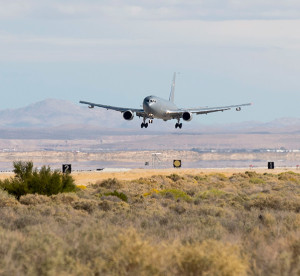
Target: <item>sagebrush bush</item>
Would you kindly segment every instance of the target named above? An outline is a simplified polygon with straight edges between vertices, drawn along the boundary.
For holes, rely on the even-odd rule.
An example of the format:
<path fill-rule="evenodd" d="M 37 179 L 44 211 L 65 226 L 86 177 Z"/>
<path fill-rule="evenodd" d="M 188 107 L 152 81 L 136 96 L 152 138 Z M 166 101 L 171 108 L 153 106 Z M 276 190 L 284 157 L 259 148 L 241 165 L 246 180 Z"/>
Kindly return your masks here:
<path fill-rule="evenodd" d="M 200 244 L 195 244 L 191 245 L 181 246 L 174 250 L 175 260 L 174 266 L 177 271 L 177 275 L 188 275 L 192 276 L 203 275 L 232 275 L 241 276 L 247 274 L 247 262 L 242 256 L 238 247 L 227 244 L 227 245 L 217 241 L 208 240 Z"/>
<path fill-rule="evenodd" d="M 181 179 L 175 182 L 164 176 L 157 176 L 129 181 L 122 181 L 122 189 L 113 188 L 118 181 L 106 181 L 104 187 L 99 182 L 75 193 L 59 194 L 50 196 L 40 195 L 24 195 L 18 201 L 5 191 L 0 190 L 0 275 L 156 275 L 174 276 L 207 275 L 283 275 L 296 276 L 300 275 L 300 242 L 299 238 L 300 220 L 300 174 L 285 173 L 280 176 L 275 174 L 239 173 L 226 178 L 219 174 L 199 174 L 198 176 L 180 175 Z M 127 203 L 115 195 L 104 195 L 104 193 L 123 193 L 129 198 Z M 31 170 L 19 169 L 19 180 L 28 177 Z M 262 179 L 265 183 L 252 183 L 251 179 Z"/>
<path fill-rule="evenodd" d="M 118 179 L 114 178 L 113 179 L 109 178 L 109 179 L 104 180 L 99 183 L 95 184 L 101 187 L 103 187 L 109 189 L 118 189 L 122 187 L 122 184 Z"/>
<path fill-rule="evenodd" d="M 14 195 L 18 200 L 22 195 L 31 194 L 35 194 L 35 193 L 49 196 L 55 194 L 63 192 L 71 192 L 76 191 L 76 185 L 74 184 L 74 180 L 70 174 L 63 174 L 58 171 L 51 171 L 50 167 L 43 166 L 40 170 L 33 168 L 33 162 L 28 162 L 18 161 L 13 163 L 15 176 L 14 177 L 0 182 L 0 187 L 8 192 L 8 193 Z"/>
<path fill-rule="evenodd" d="M 2 207 L 6 207 L 18 205 L 19 203 L 13 196 L 8 194 L 8 192 L 3 190 L 0 187 L 0 208 Z"/>
<path fill-rule="evenodd" d="M 183 178 L 181 177 L 177 174 L 174 173 L 166 177 L 168 178 L 175 182 Z"/>
<path fill-rule="evenodd" d="M 43 195 L 35 194 L 28 194 L 20 197 L 20 203 L 26 205 L 32 205 L 45 204 L 51 202 L 51 198 L 47 196 Z"/>

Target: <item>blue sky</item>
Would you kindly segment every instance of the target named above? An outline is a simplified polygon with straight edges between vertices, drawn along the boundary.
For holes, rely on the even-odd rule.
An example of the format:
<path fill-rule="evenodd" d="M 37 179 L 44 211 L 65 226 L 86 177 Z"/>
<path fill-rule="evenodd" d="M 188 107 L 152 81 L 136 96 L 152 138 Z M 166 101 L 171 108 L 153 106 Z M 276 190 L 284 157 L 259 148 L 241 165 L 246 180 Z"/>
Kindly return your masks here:
<path fill-rule="evenodd" d="M 0 0 L 0 88 L 1 94 L 0 109 L 16 108 L 48 98 L 59 98 L 77 103 L 81 99 L 120 106 L 139 107 L 144 97 L 150 94 L 168 98 L 173 71 L 180 72 L 177 79 L 175 101 L 179 107 L 215 106 L 253 102 L 254 106 L 239 112 L 226 112 L 197 118 L 207 123 L 253 121 L 268 121 L 283 117 L 300 117 L 300 31 L 300 2 L 292 0 L 283 1 L 233 0 L 229 1 L 211 0 L 172 0 L 164 1 L 136 0 L 128 1 L 112 0 L 108 1 L 78 0 L 18 0 L 12 1 Z"/>

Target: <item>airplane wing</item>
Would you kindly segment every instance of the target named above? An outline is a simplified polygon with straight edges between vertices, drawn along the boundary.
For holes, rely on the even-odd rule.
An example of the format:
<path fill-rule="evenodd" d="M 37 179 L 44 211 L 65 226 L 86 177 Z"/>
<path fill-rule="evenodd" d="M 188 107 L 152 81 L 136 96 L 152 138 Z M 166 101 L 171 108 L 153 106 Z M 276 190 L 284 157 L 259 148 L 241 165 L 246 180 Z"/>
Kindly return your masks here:
<path fill-rule="evenodd" d="M 129 110 L 136 113 L 136 115 L 140 117 L 144 117 L 144 116 L 148 117 L 144 111 L 143 109 L 128 108 L 122 107 L 118 107 L 107 105 L 93 103 L 84 101 L 80 101 L 81 104 L 85 104 L 89 105 L 89 108 L 94 108 L 95 106 L 97 107 L 104 108 L 108 110 L 112 110 L 121 112 L 122 113 L 123 113 Z"/>
<path fill-rule="evenodd" d="M 186 110 L 192 113 L 199 114 L 205 114 L 215 112 L 230 110 L 232 108 L 236 108 L 238 112 L 239 111 L 240 111 L 242 106 L 248 106 L 253 104 L 251 103 L 245 103 L 247 104 L 233 105 L 229 106 L 215 107 L 206 107 L 200 108 L 188 109 Z"/>
<path fill-rule="evenodd" d="M 216 112 L 224 111 L 229 110 L 232 108 L 236 108 L 237 111 L 240 111 L 242 106 L 248 106 L 253 104 L 251 103 L 245 103 L 247 104 L 233 105 L 229 106 L 213 107 L 208 107 L 192 108 L 169 111 L 168 114 L 171 114 L 175 116 L 182 116 L 183 113 L 188 112 L 193 113 L 198 115 L 201 114 L 206 114 Z"/>

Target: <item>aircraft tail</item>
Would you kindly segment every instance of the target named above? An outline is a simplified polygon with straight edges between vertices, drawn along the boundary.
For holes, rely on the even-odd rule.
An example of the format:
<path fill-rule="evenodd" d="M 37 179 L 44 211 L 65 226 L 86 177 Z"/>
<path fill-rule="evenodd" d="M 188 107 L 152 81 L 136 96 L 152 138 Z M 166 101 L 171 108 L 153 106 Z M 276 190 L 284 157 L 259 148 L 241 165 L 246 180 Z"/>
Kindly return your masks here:
<path fill-rule="evenodd" d="M 173 79 L 172 83 L 171 88 L 169 99 L 170 102 L 174 103 L 174 98 L 175 86 L 176 72 L 174 72 Z"/>

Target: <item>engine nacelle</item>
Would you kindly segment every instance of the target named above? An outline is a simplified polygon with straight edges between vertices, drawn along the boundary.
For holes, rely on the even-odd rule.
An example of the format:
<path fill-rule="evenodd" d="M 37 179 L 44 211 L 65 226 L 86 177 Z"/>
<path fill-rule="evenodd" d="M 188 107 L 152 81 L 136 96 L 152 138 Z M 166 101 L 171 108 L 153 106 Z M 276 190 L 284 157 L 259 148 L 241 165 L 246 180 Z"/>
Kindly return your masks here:
<path fill-rule="evenodd" d="M 183 120 L 186 121 L 191 121 L 192 119 L 192 113 L 186 111 L 186 113 L 185 111 L 182 115 Z"/>
<path fill-rule="evenodd" d="M 236 110 L 237 111 L 241 111 L 241 107 L 237 107 Z"/>
<path fill-rule="evenodd" d="M 128 110 L 123 113 L 123 118 L 126 120 L 133 120 L 134 116 L 134 113 L 130 110 Z"/>

